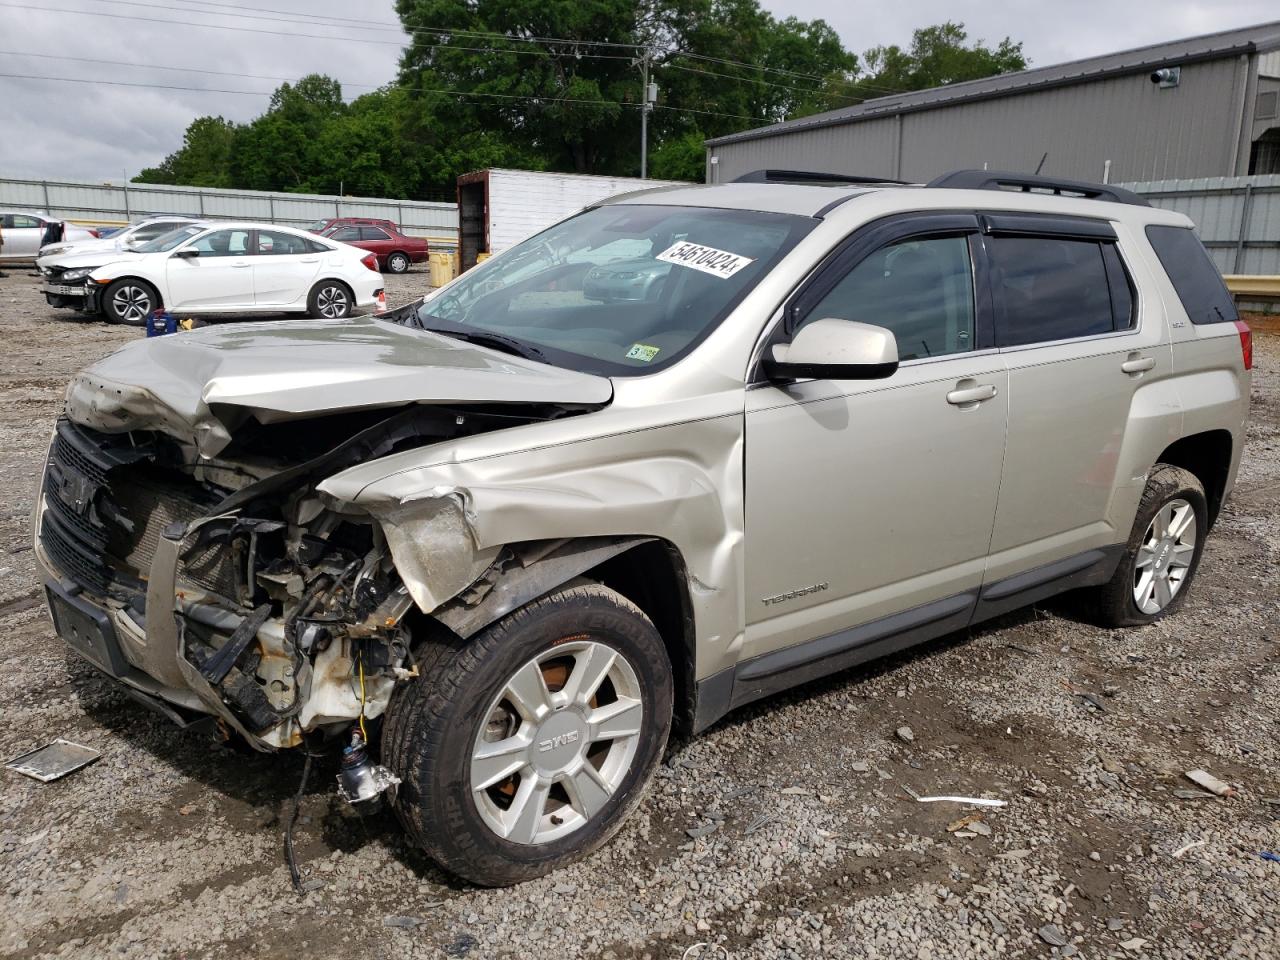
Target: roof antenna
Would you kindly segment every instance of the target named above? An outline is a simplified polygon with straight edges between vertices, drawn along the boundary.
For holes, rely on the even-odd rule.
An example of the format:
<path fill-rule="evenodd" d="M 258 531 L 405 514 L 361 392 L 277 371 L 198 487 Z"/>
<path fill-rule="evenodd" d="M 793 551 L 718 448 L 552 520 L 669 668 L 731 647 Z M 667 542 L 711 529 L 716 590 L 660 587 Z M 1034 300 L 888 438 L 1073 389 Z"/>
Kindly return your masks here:
<path fill-rule="evenodd" d="M 1039 175 L 1047 158 L 1048 153 L 1046 150 L 1041 159 L 1034 172 L 1035 175 Z"/>

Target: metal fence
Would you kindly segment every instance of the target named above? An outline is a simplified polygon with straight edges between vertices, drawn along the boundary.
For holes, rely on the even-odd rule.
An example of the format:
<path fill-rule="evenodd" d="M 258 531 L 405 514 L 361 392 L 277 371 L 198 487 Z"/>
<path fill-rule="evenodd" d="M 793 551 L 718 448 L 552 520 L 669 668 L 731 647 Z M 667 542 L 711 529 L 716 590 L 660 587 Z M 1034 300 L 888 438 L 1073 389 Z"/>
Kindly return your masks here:
<path fill-rule="evenodd" d="M 1165 180 L 1121 184 L 1143 196 L 1155 206 L 1184 213 L 1196 223 L 1199 234 L 1223 274 L 1280 275 L 1280 175 Z"/>
<path fill-rule="evenodd" d="M 456 244 L 458 224 L 456 203 L 267 192 L 143 184 L 112 184 L 34 180 L 0 179 L 0 209 L 41 211 L 62 219 L 89 225 L 120 225 L 153 214 L 182 214 L 217 219 L 234 219 L 269 222 L 301 227 L 326 217 L 373 217 L 394 220 L 407 234 L 427 237 L 443 245 Z"/>

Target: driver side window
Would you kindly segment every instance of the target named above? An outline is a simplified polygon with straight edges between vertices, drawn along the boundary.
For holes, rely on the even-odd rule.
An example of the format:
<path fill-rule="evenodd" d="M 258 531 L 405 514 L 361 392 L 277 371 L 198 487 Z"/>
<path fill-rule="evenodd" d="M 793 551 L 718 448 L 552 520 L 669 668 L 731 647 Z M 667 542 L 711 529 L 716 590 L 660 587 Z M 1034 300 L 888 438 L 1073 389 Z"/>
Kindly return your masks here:
<path fill-rule="evenodd" d="M 891 330 L 896 336 L 900 360 L 906 360 L 965 352 L 973 349 L 975 316 L 973 271 L 967 236 L 911 238 L 881 247 L 859 262 L 801 319 L 800 326 L 812 320 L 831 317 L 872 324 Z"/>

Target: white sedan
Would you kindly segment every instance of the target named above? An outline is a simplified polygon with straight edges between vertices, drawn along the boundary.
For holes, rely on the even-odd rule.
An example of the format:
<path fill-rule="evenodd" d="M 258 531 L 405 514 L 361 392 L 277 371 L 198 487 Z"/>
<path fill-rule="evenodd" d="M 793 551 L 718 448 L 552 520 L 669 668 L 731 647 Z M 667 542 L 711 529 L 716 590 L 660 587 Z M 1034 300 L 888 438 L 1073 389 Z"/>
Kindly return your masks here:
<path fill-rule="evenodd" d="M 384 285 L 374 254 L 290 228 L 267 224 L 220 222 L 187 226 L 162 236 L 92 270 L 85 279 L 83 310 L 103 313 L 110 322 L 144 326 L 150 313 L 162 306 L 172 312 L 204 315 L 298 313 L 329 319 L 346 318 L 355 308 L 379 305 Z"/>

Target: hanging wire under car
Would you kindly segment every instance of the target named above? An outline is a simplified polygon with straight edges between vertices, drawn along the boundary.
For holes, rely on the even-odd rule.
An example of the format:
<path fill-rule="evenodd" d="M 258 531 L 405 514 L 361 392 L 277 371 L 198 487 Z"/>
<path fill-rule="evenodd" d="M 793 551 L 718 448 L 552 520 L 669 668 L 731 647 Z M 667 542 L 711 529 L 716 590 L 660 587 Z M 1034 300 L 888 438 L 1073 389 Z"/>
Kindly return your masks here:
<path fill-rule="evenodd" d="M 293 830 L 299 813 L 301 801 L 308 781 L 312 760 L 312 753 L 308 750 L 305 755 L 302 775 L 297 792 L 294 797 L 292 808 L 286 829 L 284 845 L 285 853 L 294 889 L 300 894 L 304 893 L 302 886 L 301 877 L 296 860 L 293 843 Z"/>

